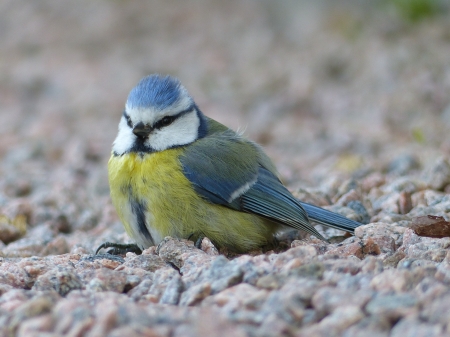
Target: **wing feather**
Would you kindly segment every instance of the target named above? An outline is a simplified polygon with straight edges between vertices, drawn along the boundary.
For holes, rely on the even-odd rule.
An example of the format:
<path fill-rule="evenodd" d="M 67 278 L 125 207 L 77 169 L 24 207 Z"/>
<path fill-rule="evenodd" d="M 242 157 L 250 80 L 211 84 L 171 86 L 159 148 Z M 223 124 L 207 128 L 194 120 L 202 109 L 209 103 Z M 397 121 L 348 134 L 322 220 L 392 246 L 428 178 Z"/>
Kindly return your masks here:
<path fill-rule="evenodd" d="M 180 158 L 184 174 L 191 183 L 198 194 L 213 204 L 219 204 L 236 210 L 255 214 L 268 219 L 274 222 L 309 232 L 320 239 L 325 240 L 311 224 L 309 219 L 324 225 L 351 232 L 361 224 L 346 218 L 340 215 L 309 204 L 300 202 L 290 193 L 277 177 L 274 167 L 270 160 L 257 145 L 242 138 L 231 130 L 223 128 L 216 132 L 196 141 L 195 145 L 187 146 L 185 152 Z"/>

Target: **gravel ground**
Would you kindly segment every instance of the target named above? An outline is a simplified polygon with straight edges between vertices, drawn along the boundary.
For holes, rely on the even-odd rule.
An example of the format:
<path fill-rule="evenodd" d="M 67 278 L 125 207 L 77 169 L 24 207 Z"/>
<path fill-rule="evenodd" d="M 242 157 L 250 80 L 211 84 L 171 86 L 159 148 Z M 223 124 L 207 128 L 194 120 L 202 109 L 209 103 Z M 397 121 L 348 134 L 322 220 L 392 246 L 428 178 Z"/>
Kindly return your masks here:
<path fill-rule="evenodd" d="M 392 2 L 374 1 L 369 5 L 356 1 L 169 1 L 18 1 L 0 3 L 0 224 L 0 336 L 378 336 L 448 336 L 450 332 L 450 239 L 448 234 L 450 206 L 450 94 L 450 28 L 449 5 L 443 0 L 434 15 L 421 21 L 408 21 Z M 339 231 L 317 227 L 332 242 L 328 244 L 295 232 L 281 235 L 283 245 L 279 250 L 238 256 L 221 256 L 206 238 L 198 250 L 192 242 L 168 238 L 158 247 L 151 247 L 138 256 L 129 252 L 125 257 L 93 256 L 95 249 L 104 241 L 129 242 L 109 198 L 106 165 L 126 96 L 141 77 L 154 72 L 179 76 L 204 113 L 235 129 L 245 129 L 246 136 L 261 143 L 276 163 L 285 182 L 297 197 L 365 223 L 350 238 Z M 430 230 L 422 228 L 427 224 L 436 225 Z"/>

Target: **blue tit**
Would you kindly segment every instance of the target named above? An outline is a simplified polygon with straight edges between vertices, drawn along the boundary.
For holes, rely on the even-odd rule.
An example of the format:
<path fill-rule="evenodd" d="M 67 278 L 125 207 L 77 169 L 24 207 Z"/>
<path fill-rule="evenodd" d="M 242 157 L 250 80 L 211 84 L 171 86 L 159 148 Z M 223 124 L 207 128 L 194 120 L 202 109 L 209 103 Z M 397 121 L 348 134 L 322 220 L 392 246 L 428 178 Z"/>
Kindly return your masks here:
<path fill-rule="evenodd" d="M 325 240 L 312 225 L 310 220 L 331 227 L 351 232 L 361 224 L 321 208 L 298 201 L 282 183 L 274 165 L 260 146 L 203 114 L 187 91 L 176 78 L 168 76 L 152 75 L 142 79 L 130 92 L 121 118 L 108 165 L 110 190 L 112 201 L 128 235 L 134 240 L 139 248 L 144 249 L 158 244 L 167 236 L 195 240 L 206 236 L 220 249 L 241 253 L 273 245 L 275 234 L 287 227 L 305 231 L 320 239 Z"/>

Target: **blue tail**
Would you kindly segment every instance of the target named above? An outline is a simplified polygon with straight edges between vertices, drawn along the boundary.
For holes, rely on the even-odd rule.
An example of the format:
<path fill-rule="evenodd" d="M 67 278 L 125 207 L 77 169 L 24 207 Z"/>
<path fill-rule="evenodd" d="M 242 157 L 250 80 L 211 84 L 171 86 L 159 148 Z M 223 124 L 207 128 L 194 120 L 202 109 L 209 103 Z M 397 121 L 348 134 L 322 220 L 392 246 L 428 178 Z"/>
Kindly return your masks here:
<path fill-rule="evenodd" d="M 355 228 L 359 227 L 363 224 L 347 218 L 341 215 L 307 203 L 301 202 L 300 203 L 307 213 L 310 220 L 326 226 L 345 231 L 353 233 Z"/>

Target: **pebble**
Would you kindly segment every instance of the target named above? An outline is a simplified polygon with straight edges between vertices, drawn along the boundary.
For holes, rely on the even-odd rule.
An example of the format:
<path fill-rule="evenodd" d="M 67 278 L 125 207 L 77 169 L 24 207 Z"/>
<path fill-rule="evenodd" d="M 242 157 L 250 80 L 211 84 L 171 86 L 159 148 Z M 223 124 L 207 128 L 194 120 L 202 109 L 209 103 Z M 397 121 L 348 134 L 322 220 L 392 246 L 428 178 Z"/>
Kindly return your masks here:
<path fill-rule="evenodd" d="M 434 190 L 443 190 L 450 182 L 450 165 L 448 161 L 445 157 L 440 157 L 424 172 L 423 177 L 425 181 L 430 188 Z"/>
<path fill-rule="evenodd" d="M 38 277 L 32 288 L 34 290 L 44 291 L 47 290 L 55 290 L 59 295 L 63 296 L 67 295 L 70 291 L 83 288 L 83 284 L 81 279 L 73 268 L 59 266 L 55 268 L 50 270 Z"/>
<path fill-rule="evenodd" d="M 416 337 L 440 337 L 446 335 L 443 327 L 437 324 L 430 324 L 422 322 L 420 319 L 408 318 L 404 318 L 399 321 L 393 328 L 391 332 L 391 336 L 394 337 L 415 336 Z"/>
<path fill-rule="evenodd" d="M 20 230 L 20 229 L 11 224 L 4 222 L 0 222 L 0 239 L 3 243 L 7 244 L 16 240 L 20 238 L 23 234 Z"/>
<path fill-rule="evenodd" d="M 395 322 L 399 319 L 410 315 L 417 314 L 419 310 L 419 303 L 417 299 L 413 296 L 408 294 L 390 294 L 382 295 L 380 294 L 369 301 L 365 308 L 368 314 L 373 315 L 380 316 L 385 318 L 391 322 Z"/>

